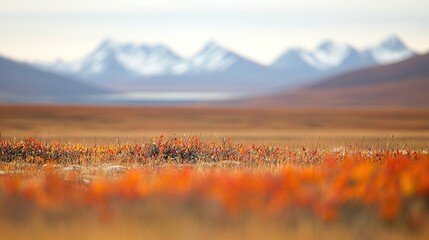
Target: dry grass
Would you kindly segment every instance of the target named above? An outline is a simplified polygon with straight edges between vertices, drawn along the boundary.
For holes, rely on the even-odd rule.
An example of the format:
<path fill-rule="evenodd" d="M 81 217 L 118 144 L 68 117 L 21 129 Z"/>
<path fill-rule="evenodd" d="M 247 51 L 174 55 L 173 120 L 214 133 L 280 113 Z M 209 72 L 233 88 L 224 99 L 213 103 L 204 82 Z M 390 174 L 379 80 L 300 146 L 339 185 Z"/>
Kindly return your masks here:
<path fill-rule="evenodd" d="M 127 142 L 140 142 L 162 134 L 168 137 L 174 135 L 183 136 L 183 134 L 199 136 L 203 139 L 216 141 L 224 137 L 231 137 L 238 141 L 250 143 L 272 143 L 292 145 L 304 145 L 341 146 L 358 143 L 373 147 L 386 146 L 394 144 L 410 146 L 417 148 L 427 148 L 429 141 L 429 111 L 423 110 L 397 110 L 393 109 L 381 110 L 362 109 L 358 110 L 341 110 L 259 109 L 210 108 L 196 107 L 181 108 L 127 107 L 61 106 L 12 106 L 2 105 L 0 109 L 0 130 L 3 138 L 9 138 L 30 136 L 68 140 L 73 142 L 96 143 L 111 143 L 116 141 Z"/>

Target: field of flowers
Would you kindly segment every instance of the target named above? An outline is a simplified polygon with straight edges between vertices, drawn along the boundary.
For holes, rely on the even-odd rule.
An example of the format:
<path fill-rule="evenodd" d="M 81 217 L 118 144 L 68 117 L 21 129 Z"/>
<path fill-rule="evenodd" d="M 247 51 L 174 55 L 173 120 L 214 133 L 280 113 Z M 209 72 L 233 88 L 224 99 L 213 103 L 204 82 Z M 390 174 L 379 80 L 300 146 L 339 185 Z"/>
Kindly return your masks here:
<path fill-rule="evenodd" d="M 429 226 L 429 153 L 424 150 L 415 151 L 411 149 L 367 149 L 357 145 L 328 149 L 317 146 L 311 149 L 284 146 L 244 144 L 226 138 L 215 142 L 201 141 L 195 137 L 165 139 L 161 136 L 140 144 L 86 145 L 64 143 L 60 141 L 42 141 L 31 138 L 20 140 L 5 140 L 0 142 L 0 222 L 17 222 L 22 225 L 36 217 L 45 221 L 62 221 L 91 212 L 98 221 L 114 221 L 115 217 L 124 217 L 125 211 L 132 218 L 142 219 L 152 215 L 153 208 L 170 213 L 175 212 L 177 218 L 191 216 L 217 222 L 241 221 L 254 218 L 277 222 L 284 226 L 291 226 L 297 222 L 310 220 L 322 224 L 339 224 L 344 228 L 350 228 L 363 221 L 365 225 L 388 231 L 394 228 L 399 228 L 415 237 L 423 237 L 418 233 L 425 235 Z"/>

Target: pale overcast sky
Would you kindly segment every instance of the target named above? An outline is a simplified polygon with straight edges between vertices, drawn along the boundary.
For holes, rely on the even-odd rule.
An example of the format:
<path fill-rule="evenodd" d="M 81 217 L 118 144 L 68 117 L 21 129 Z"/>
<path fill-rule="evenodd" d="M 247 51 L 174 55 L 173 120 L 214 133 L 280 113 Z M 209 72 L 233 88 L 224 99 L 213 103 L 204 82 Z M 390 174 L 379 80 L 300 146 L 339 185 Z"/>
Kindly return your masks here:
<path fill-rule="evenodd" d="M 224 46 L 256 61 L 268 64 L 287 48 L 298 46 L 311 49 L 324 40 L 329 39 L 349 43 L 359 48 L 374 44 L 392 33 L 399 35 L 409 45 L 419 52 L 429 51 L 429 0 L 351 0 L 347 1 L 341 0 L 209 0 L 120 0 L 0 0 L 0 55 L 24 61 L 52 61 L 58 58 L 72 60 L 82 57 L 95 47 L 102 39 L 109 38 L 124 42 L 145 43 L 152 44 L 161 43 L 170 47 L 179 54 L 185 57 L 193 55 L 209 40 L 213 40 Z"/>

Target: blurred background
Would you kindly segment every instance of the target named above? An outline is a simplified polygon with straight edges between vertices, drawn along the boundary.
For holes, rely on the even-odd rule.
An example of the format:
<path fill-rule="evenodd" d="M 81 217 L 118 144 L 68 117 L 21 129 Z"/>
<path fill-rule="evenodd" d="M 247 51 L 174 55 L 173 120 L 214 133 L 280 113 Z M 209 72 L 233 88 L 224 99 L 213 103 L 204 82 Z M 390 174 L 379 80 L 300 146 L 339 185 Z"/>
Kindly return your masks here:
<path fill-rule="evenodd" d="M 425 145 L 428 137 L 429 77 L 429 25 L 428 2 L 423 0 L 403 1 L 325 1 L 305 0 L 297 2 L 280 0 L 226 1 L 139 1 L 135 0 L 113 1 L 94 0 L 90 1 L 40 0 L 29 2 L 25 0 L 8 1 L 0 0 L 0 103 L 0 129 L 4 138 L 28 135 L 66 137 L 79 139 L 109 137 L 137 138 L 162 134 L 199 134 L 212 139 L 225 136 L 252 141 L 294 142 L 298 139 L 320 138 L 325 135 L 358 139 L 371 135 L 375 140 L 393 136 L 418 139 Z"/>

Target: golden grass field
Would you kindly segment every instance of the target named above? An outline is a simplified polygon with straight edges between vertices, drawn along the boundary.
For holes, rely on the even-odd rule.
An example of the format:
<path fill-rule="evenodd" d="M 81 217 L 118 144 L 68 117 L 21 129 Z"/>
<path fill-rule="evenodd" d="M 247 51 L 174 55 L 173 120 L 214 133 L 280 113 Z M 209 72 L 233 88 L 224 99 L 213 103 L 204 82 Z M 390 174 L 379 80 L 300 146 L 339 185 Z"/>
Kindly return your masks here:
<path fill-rule="evenodd" d="M 237 141 L 241 141 L 249 143 L 274 143 L 294 146 L 306 144 L 312 146 L 319 144 L 326 146 L 341 146 L 358 143 L 364 145 L 375 147 L 385 147 L 394 144 L 404 148 L 409 145 L 415 148 L 426 148 L 429 144 L 429 110 L 381 109 L 325 110 L 315 109 L 251 109 L 229 108 L 179 107 L 159 107 L 79 106 L 14 106 L 0 105 L 0 130 L 3 138 L 9 138 L 29 136 L 41 138 L 61 139 L 74 142 L 91 143 L 106 143 L 118 141 L 127 142 L 140 142 L 148 138 L 157 137 L 161 135 L 172 136 L 195 135 L 203 139 L 217 141 L 224 137 L 230 137 Z"/>

